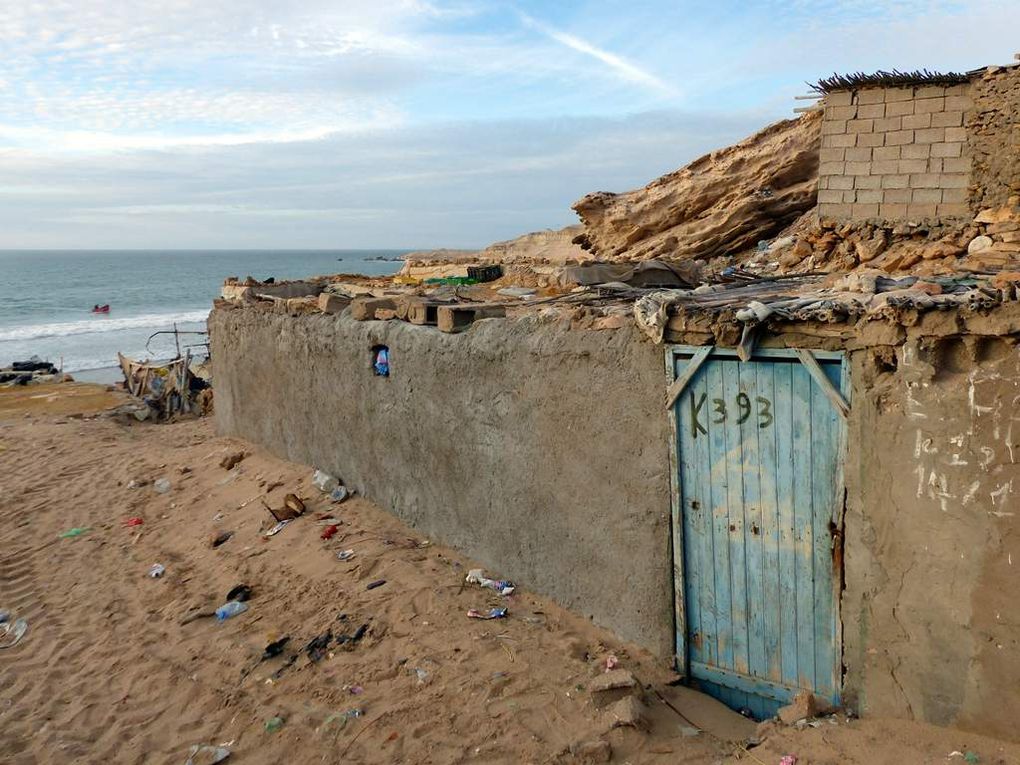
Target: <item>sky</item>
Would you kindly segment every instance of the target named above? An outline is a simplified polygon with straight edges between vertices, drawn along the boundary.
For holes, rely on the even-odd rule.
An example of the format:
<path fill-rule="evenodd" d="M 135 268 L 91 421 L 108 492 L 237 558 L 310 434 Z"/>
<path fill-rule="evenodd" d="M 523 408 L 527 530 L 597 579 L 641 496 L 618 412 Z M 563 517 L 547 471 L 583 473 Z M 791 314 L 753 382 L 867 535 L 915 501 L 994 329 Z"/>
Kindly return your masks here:
<path fill-rule="evenodd" d="M 627 191 L 794 112 L 806 83 L 835 72 L 884 69 L 964 70 L 1011 61 L 1020 48 L 1018 0 L 714 0 L 559 0 L 555 2 L 472 0 L 0 0 L 0 248 L 387 248 L 478 247 L 523 233 L 578 222 L 569 206 L 588 191 Z"/>

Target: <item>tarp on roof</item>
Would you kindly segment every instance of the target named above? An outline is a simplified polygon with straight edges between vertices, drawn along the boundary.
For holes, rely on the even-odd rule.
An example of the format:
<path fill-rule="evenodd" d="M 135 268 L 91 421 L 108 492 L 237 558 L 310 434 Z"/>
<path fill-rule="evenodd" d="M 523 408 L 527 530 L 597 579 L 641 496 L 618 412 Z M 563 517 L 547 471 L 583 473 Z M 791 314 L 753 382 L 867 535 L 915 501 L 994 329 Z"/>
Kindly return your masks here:
<path fill-rule="evenodd" d="M 574 266 L 565 268 L 560 278 L 562 284 L 567 285 L 593 286 L 617 282 L 641 288 L 694 288 L 701 282 L 701 268 L 694 262 L 671 263 L 654 259 L 631 264 L 595 263 Z"/>

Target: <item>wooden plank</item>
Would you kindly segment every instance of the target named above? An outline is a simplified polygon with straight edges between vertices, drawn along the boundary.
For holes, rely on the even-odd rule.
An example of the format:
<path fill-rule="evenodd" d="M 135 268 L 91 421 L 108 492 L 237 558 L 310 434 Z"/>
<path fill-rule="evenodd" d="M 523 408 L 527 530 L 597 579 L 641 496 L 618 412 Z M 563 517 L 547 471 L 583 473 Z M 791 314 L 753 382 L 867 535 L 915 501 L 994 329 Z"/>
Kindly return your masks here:
<path fill-rule="evenodd" d="M 793 369 L 793 388 L 792 405 L 793 415 L 794 543 L 796 574 L 796 608 L 797 620 L 796 637 L 798 672 L 796 685 L 810 689 L 814 682 L 814 639 L 813 500 L 810 477 L 813 469 L 811 446 L 811 406 L 812 379 L 805 367 L 796 365 Z"/>
<path fill-rule="evenodd" d="M 715 574 L 714 522 L 711 477 L 712 458 L 710 439 L 703 436 L 695 439 L 696 464 L 701 477 L 698 484 L 701 522 L 699 545 L 699 559 L 703 569 L 700 592 L 700 619 L 703 640 L 700 655 L 707 664 L 715 664 L 718 660 L 718 649 L 719 633 L 717 612 L 718 608 Z M 700 375 L 691 382 L 691 395 L 700 400 L 702 396 L 708 398 L 707 375 Z M 692 592 L 692 597 L 698 596 Z"/>
<path fill-rule="evenodd" d="M 754 425 L 758 439 L 760 498 L 762 525 L 762 577 L 764 612 L 764 649 L 766 665 L 765 677 L 776 682 L 782 681 L 780 647 L 781 623 L 780 616 L 782 609 L 780 590 L 779 551 L 779 522 L 777 480 L 779 472 L 777 453 L 775 414 L 775 368 L 782 365 L 760 365 L 757 371 L 757 391 L 754 402 L 755 410 Z"/>
<path fill-rule="evenodd" d="M 684 368 L 683 372 L 678 375 L 667 389 L 666 398 L 666 409 L 670 410 L 678 398 L 713 350 L 713 346 L 704 346 L 695 352 Z"/>
<path fill-rule="evenodd" d="M 761 678 L 754 678 L 722 668 L 696 664 L 692 661 L 691 666 L 692 672 L 697 672 L 698 677 L 722 686 L 756 694 L 788 704 L 801 688 L 777 684 Z"/>
<path fill-rule="evenodd" d="M 708 365 L 706 372 L 706 385 L 707 397 L 702 416 L 710 447 L 709 471 L 711 491 L 711 506 L 714 594 L 716 624 L 716 666 L 733 668 L 731 573 L 730 565 L 727 454 L 725 431 L 712 421 L 711 410 L 711 399 L 721 394 L 723 387 L 722 363 Z"/>
<path fill-rule="evenodd" d="M 778 603 L 767 604 L 764 596 L 763 565 L 764 551 L 762 540 L 761 456 L 759 450 L 758 430 L 755 405 L 758 394 L 758 373 L 760 368 L 770 369 L 770 363 L 747 362 L 737 365 L 739 387 L 733 406 L 734 423 L 740 435 L 743 488 L 742 504 L 744 515 L 743 534 L 746 586 L 748 651 L 748 672 L 751 676 L 768 677 L 768 667 L 765 648 L 765 613 L 770 608 L 778 608 Z"/>
<path fill-rule="evenodd" d="M 709 511 L 708 503 L 704 502 L 702 495 L 703 482 L 702 478 L 703 466 L 699 458 L 699 442 L 705 442 L 694 420 L 695 408 L 692 404 L 699 395 L 697 381 L 688 387 L 686 396 L 679 399 L 674 409 L 681 424 L 679 431 L 679 468 L 680 484 L 683 488 L 682 499 L 679 508 L 679 516 L 674 524 L 674 549 L 683 551 L 683 570 L 681 575 L 685 594 L 683 607 L 688 654 L 702 660 L 707 638 L 702 623 L 703 583 L 707 566 L 712 563 L 703 559 L 702 541 L 706 534 L 706 515 Z M 677 367 L 690 364 L 689 360 L 676 359 Z"/>
<path fill-rule="evenodd" d="M 830 527 L 834 505 L 842 499 L 842 490 L 837 479 L 837 465 L 840 458 L 840 431 L 844 422 L 829 404 L 828 397 L 816 386 L 812 392 L 812 451 L 814 458 L 812 481 L 814 522 L 815 622 L 815 682 L 813 688 L 818 695 L 833 701 L 838 698 L 838 658 L 836 654 L 837 638 L 838 588 L 834 582 L 836 574 L 833 567 L 833 538 Z M 841 364 L 825 363 L 823 370 L 833 387 L 838 390 L 841 384 Z"/>
<path fill-rule="evenodd" d="M 840 414 L 845 419 L 849 416 L 850 408 L 849 404 L 840 391 L 835 386 L 825 373 L 810 350 L 804 349 L 796 349 L 797 355 L 801 362 L 813 378 L 819 385 Z"/>
<path fill-rule="evenodd" d="M 796 614 L 795 500 L 794 489 L 797 478 L 794 473 L 793 440 L 793 373 L 797 368 L 794 364 L 785 363 L 774 365 L 774 393 L 773 410 L 775 421 L 777 476 L 776 480 L 778 527 L 777 553 L 779 570 L 780 609 L 779 613 L 780 633 L 780 680 L 785 685 L 794 685 L 797 681 L 796 626 Z"/>
<path fill-rule="evenodd" d="M 748 611 L 745 536 L 745 509 L 743 499 L 743 449 L 736 413 L 736 401 L 739 390 L 739 363 L 732 361 L 720 362 L 724 372 L 723 391 L 721 395 L 723 412 L 717 411 L 713 405 L 714 425 L 724 431 L 726 440 L 726 467 L 727 473 L 729 524 L 728 530 L 732 619 L 731 623 L 733 654 L 732 668 L 743 674 L 749 674 L 748 637 Z"/>
<path fill-rule="evenodd" d="M 688 676 L 687 661 L 688 655 L 686 638 L 687 634 L 685 601 L 686 597 L 686 578 L 685 574 L 686 560 L 684 549 L 686 534 L 683 525 L 682 498 L 683 486 L 680 479 L 679 456 L 681 432 L 681 421 L 676 408 L 670 410 L 668 415 L 671 435 L 669 442 L 671 532 L 673 544 L 671 551 L 672 556 L 675 648 L 674 669 L 683 676 Z M 668 381 L 675 378 L 678 361 L 674 348 L 665 348 L 665 363 Z"/>

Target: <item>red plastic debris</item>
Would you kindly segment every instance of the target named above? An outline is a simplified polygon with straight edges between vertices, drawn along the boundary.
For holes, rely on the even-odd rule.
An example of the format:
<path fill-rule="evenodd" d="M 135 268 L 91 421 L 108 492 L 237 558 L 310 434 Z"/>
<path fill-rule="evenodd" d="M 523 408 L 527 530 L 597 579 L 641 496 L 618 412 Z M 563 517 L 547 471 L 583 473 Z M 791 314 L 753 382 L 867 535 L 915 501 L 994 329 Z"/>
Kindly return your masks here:
<path fill-rule="evenodd" d="M 321 537 L 323 540 L 327 540 L 331 538 L 336 534 L 338 530 L 338 526 L 334 524 L 326 527 L 322 532 Z"/>
<path fill-rule="evenodd" d="M 124 520 L 124 527 L 133 527 L 143 525 L 144 521 L 141 517 L 133 517 Z"/>

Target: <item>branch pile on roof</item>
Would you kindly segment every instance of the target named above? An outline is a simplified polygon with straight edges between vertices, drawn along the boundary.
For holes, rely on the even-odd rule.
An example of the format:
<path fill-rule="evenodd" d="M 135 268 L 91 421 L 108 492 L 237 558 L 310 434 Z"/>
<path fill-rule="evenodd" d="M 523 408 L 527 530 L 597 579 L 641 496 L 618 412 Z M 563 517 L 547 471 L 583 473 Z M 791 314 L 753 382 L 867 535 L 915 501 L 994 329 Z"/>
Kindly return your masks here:
<path fill-rule="evenodd" d="M 902 87 L 932 85 L 950 86 L 968 82 L 969 78 L 967 74 L 954 72 L 942 73 L 930 71 L 926 69 L 905 72 L 894 69 L 890 71 L 879 71 L 872 73 L 857 72 L 843 75 L 834 73 L 831 77 L 822 79 L 815 83 L 807 83 L 814 91 L 823 94 L 837 91 L 854 90 L 867 87 Z"/>

